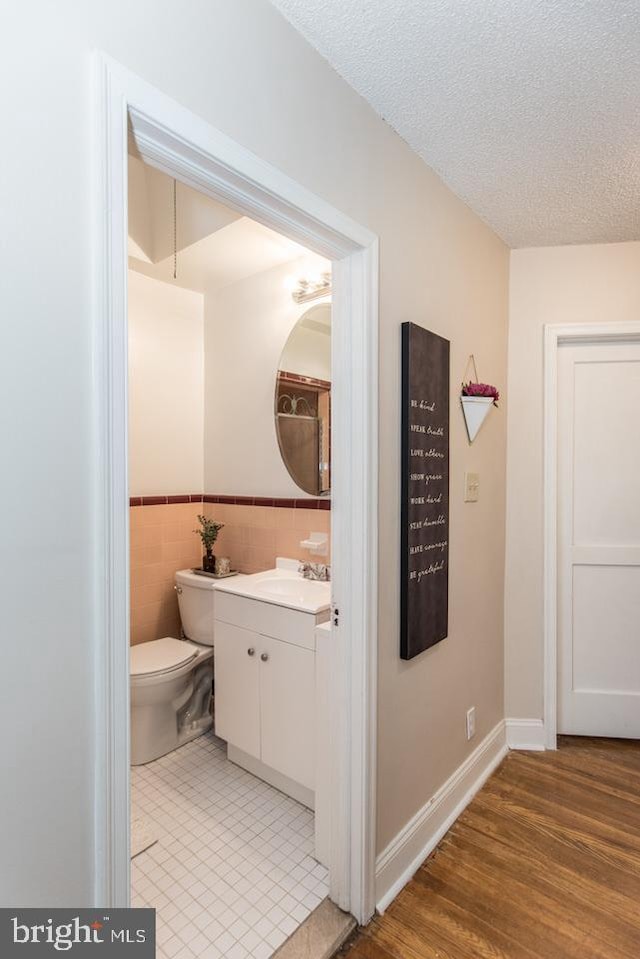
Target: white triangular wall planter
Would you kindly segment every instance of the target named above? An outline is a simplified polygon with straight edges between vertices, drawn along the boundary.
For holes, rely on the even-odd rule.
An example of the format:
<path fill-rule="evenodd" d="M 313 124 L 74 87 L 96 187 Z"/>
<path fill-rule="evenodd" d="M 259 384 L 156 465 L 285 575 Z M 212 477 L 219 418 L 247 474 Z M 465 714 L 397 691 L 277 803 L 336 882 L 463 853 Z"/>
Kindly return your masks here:
<path fill-rule="evenodd" d="M 465 420 L 469 441 L 472 444 L 486 418 L 491 408 L 494 404 L 493 398 L 489 397 L 475 397 L 461 396 L 461 402 Z"/>

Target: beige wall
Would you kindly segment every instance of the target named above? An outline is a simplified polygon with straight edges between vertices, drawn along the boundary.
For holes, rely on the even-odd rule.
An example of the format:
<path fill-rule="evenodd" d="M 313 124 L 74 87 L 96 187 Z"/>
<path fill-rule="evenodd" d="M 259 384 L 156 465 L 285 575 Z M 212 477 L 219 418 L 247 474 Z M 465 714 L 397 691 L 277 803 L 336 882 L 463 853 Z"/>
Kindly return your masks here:
<path fill-rule="evenodd" d="M 640 242 L 517 250 L 511 253 L 509 364 L 507 562 L 505 591 L 506 683 L 505 699 L 506 715 L 516 718 L 543 718 L 543 538 L 543 328 L 545 324 L 637 321 L 640 316 Z"/>
<path fill-rule="evenodd" d="M 309 308 L 309 304 L 296 304 L 291 295 L 292 282 L 301 276 L 316 274 L 329 267 L 328 262 L 313 253 L 215 290 L 205 292 L 205 395 L 204 492 L 214 494 L 286 498 L 307 496 L 291 479 L 280 455 L 274 419 L 274 403 L 276 376 L 283 348 L 298 320 Z"/>
<path fill-rule="evenodd" d="M 416 204 L 397 211 L 400 220 L 388 235 L 381 266 L 380 419 L 380 581 L 381 585 L 379 662 L 378 845 L 379 852 L 503 716 L 503 616 L 506 400 L 506 365 L 508 254 L 505 248 L 429 174 L 423 179 L 415 170 Z M 416 321 L 451 340 L 450 570 L 449 638 L 409 663 L 398 658 L 399 578 L 397 564 L 399 537 L 399 455 L 400 321 Z M 468 444 L 459 401 L 460 386 L 469 354 L 475 353 L 480 379 L 496 384 L 504 396 L 499 409 L 491 412 L 473 446 Z M 480 502 L 463 503 L 464 472 L 469 469 L 480 473 Z M 476 705 L 477 737 L 469 744 L 465 735 L 465 712 Z"/>
<path fill-rule="evenodd" d="M 131 496 L 191 493 L 203 492 L 204 389 L 204 298 L 201 294 L 150 278 L 130 270 L 128 277 L 129 315 L 129 488 Z"/>
<path fill-rule="evenodd" d="M 105 857 L 95 846 L 95 768 L 103 760 L 94 735 L 96 652 L 101 611 L 94 585 L 98 461 L 94 416 L 91 232 L 96 203 L 91 163 L 95 116 L 92 88 L 92 51 L 102 50 L 235 140 L 380 236 L 380 519 L 378 849 L 382 848 L 429 799 L 503 713 L 503 552 L 506 405 L 492 414 L 474 446 L 469 449 L 455 398 L 469 352 L 476 353 L 481 377 L 504 388 L 506 375 L 508 252 L 503 243 L 472 213 L 265 0 L 186 0 L 164 17 L 153 0 L 59 0 L 57 4 L 36 0 L 12 7 L 10 21 L 0 33 L 0 62 L 7 81 L 0 86 L 4 140 L 21 148 L 4 151 L 0 195 L 5 246 L 2 276 L 3 315 L 14 318 L 3 330 L 1 385 L 12 422 L 3 439 L 2 495 L 4 503 L 38 502 L 38 511 L 8 509 L 2 534 L 5 635 L 20 637 L 5 648 L 4 670 L 20 678 L 5 694 L 8 759 L 3 764 L 13 786 L 3 794 L 0 812 L 0 846 L 3 852 L 0 898 L 6 905 L 85 905 L 93 901 L 96 863 Z M 399 576 L 400 324 L 404 319 L 421 323 L 452 340 L 451 607 L 449 639 L 408 664 L 398 660 Z M 462 477 L 466 467 L 480 471 L 482 488 L 478 505 L 462 505 Z M 475 742 L 466 743 L 464 713 L 471 703 L 477 706 L 478 730 Z M 30 723 L 16 722 L 26 703 L 35 704 Z"/>

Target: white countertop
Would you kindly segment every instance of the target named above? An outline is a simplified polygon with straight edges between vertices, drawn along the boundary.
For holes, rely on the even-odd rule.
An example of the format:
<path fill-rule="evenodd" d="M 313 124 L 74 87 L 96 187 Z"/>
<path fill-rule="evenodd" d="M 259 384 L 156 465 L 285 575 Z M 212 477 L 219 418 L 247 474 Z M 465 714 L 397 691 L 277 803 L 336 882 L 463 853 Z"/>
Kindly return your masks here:
<path fill-rule="evenodd" d="M 279 567 L 264 572 L 236 577 L 216 582 L 216 591 L 228 593 L 316 615 L 329 609 L 331 602 L 331 586 L 329 582 L 304 579 L 296 569 Z"/>

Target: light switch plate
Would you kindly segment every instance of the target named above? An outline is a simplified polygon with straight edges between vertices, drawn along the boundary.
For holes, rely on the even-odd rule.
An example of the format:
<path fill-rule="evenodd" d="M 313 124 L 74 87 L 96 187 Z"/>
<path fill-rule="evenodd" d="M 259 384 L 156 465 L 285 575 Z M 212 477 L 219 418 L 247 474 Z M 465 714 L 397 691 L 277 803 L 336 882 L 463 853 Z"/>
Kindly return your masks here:
<path fill-rule="evenodd" d="M 477 502 L 479 498 L 479 484 L 480 480 L 479 473 L 473 472 L 465 472 L 465 481 L 464 502 Z"/>

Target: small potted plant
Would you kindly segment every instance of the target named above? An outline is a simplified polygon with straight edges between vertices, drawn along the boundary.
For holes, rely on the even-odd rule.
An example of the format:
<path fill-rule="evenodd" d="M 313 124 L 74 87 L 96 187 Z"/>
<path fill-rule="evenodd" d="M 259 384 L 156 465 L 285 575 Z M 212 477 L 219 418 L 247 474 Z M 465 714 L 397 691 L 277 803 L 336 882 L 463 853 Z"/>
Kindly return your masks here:
<path fill-rule="evenodd" d="M 473 442 L 491 408 L 498 405 L 499 391 L 493 385 L 470 381 L 462 384 L 461 399 L 469 441 Z"/>
<path fill-rule="evenodd" d="M 207 572 L 215 573 L 215 557 L 213 553 L 213 548 L 219 533 L 225 525 L 202 515 L 198 515 L 198 520 L 201 528 L 193 531 L 201 538 L 205 554 L 202 559 L 202 569 Z"/>

